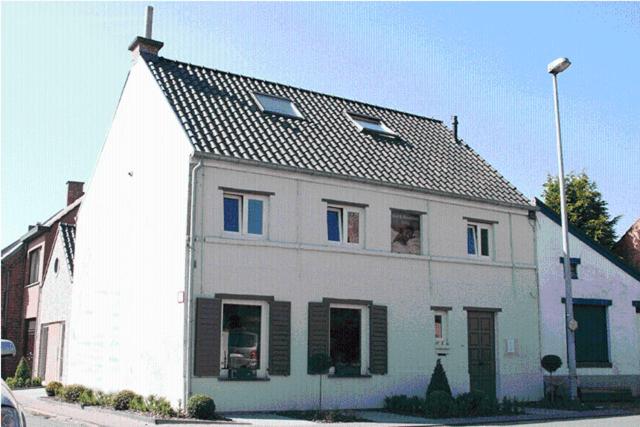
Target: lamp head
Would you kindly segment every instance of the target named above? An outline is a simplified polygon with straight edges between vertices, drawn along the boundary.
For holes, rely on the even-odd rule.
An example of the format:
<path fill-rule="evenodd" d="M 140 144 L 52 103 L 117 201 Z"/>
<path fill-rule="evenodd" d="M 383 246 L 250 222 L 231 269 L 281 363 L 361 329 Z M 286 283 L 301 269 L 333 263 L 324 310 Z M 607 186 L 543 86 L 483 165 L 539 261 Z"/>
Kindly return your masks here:
<path fill-rule="evenodd" d="M 562 57 L 555 60 L 549 64 L 548 65 L 547 69 L 549 73 L 556 75 L 562 72 L 568 68 L 571 64 L 571 63 L 568 58 L 567 58 Z"/>

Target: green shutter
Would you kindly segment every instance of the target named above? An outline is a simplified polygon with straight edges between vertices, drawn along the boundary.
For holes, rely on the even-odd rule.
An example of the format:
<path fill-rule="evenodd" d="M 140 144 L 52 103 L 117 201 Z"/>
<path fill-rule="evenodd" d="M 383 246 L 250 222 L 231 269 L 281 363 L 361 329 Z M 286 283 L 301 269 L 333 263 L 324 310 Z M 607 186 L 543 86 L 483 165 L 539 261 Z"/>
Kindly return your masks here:
<path fill-rule="evenodd" d="M 221 318 L 222 303 L 220 299 L 204 298 L 196 298 L 196 318 L 194 348 L 194 375 L 200 377 L 218 376 L 220 372 Z"/>
<path fill-rule="evenodd" d="M 269 352 L 269 371 L 270 375 L 290 375 L 291 331 L 291 303 L 283 301 L 273 301 L 270 305 Z"/>
<path fill-rule="evenodd" d="M 388 349 L 387 306 L 372 305 L 370 309 L 370 337 L 369 341 L 370 363 L 370 373 L 375 374 L 386 374 L 388 363 Z"/>
<path fill-rule="evenodd" d="M 310 302 L 308 306 L 308 373 L 313 375 L 313 370 L 310 364 L 312 357 L 317 354 L 325 354 L 329 355 L 329 326 L 330 322 L 329 309 L 329 304 Z"/>
<path fill-rule="evenodd" d="M 607 326 L 606 311 L 606 306 L 590 305 L 574 305 L 574 317 L 578 323 L 578 328 L 575 333 L 576 345 L 576 362 L 580 364 L 601 363 L 609 363 Z"/>

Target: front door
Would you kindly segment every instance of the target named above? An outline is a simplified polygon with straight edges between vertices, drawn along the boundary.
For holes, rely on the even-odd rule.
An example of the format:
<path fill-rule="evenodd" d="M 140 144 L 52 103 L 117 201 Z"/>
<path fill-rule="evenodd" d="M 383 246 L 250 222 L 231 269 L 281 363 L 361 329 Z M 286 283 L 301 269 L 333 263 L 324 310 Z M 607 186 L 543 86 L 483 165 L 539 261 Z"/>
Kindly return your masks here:
<path fill-rule="evenodd" d="M 486 311 L 468 311 L 468 347 L 469 359 L 470 391 L 478 390 L 492 397 L 496 398 L 495 342 L 494 321 L 494 313 Z"/>

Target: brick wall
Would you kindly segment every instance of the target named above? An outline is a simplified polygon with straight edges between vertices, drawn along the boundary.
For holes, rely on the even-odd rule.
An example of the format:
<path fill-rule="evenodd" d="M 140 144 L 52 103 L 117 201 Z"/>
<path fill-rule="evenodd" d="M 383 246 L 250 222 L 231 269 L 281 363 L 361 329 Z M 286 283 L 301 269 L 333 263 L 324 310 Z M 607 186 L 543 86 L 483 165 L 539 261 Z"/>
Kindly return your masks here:
<path fill-rule="evenodd" d="M 2 378 L 13 375 L 22 354 L 24 343 L 23 301 L 26 251 L 24 246 L 12 254 L 2 261 L 2 281 L 1 285 L 2 303 L 2 338 L 12 340 L 16 346 L 17 353 L 15 358 L 7 357 L 2 360 Z"/>

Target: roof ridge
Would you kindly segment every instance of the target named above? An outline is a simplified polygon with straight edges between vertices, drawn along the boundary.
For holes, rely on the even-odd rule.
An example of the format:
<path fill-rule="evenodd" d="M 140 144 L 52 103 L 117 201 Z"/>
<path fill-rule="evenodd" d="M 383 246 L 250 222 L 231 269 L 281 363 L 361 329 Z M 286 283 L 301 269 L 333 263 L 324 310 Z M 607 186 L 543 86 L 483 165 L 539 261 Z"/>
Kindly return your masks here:
<path fill-rule="evenodd" d="M 369 107 L 384 110 L 395 113 L 402 114 L 438 123 L 444 124 L 443 120 L 433 118 L 414 113 L 409 112 L 361 101 L 353 99 L 330 94 L 310 89 L 308 89 L 288 84 L 264 79 L 205 66 L 168 58 L 158 55 L 153 55 L 143 52 L 140 54 L 146 61 L 151 60 L 155 57 L 167 61 L 192 67 L 195 67 L 231 76 L 254 80 L 259 82 L 277 85 L 288 88 L 331 98 L 363 105 Z"/>

